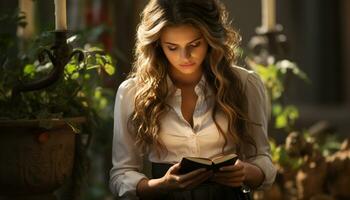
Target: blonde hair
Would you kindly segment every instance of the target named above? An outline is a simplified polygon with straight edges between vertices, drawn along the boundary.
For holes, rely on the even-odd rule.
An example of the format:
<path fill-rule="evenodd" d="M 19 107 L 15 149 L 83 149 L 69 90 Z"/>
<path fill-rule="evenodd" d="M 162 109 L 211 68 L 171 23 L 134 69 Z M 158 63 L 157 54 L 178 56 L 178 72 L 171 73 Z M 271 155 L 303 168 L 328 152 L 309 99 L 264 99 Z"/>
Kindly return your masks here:
<path fill-rule="evenodd" d="M 141 148 L 146 149 L 152 145 L 159 151 L 165 148 L 158 136 L 160 128 L 160 117 L 169 110 L 166 101 L 169 92 L 166 82 L 167 68 L 168 62 L 159 44 L 159 40 L 161 32 L 164 27 L 185 24 L 190 24 L 199 29 L 208 43 L 208 50 L 207 55 L 203 63 L 204 69 L 204 73 L 209 84 L 213 88 L 215 96 L 214 108 L 212 117 L 219 131 L 225 138 L 225 143 L 222 149 L 223 150 L 227 143 L 227 136 L 238 145 L 242 139 L 256 146 L 253 140 L 246 134 L 247 130 L 247 99 L 240 80 L 232 67 L 236 59 L 235 51 L 240 41 L 240 35 L 231 27 L 226 10 L 222 4 L 215 0 L 150 0 L 141 15 L 141 21 L 138 27 L 135 51 L 135 60 L 130 77 L 135 77 L 137 80 L 137 86 L 134 111 L 129 119 L 129 129 L 135 134 L 136 142 Z M 222 110 L 228 121 L 228 130 L 225 134 L 223 129 L 217 122 L 215 113 Z"/>

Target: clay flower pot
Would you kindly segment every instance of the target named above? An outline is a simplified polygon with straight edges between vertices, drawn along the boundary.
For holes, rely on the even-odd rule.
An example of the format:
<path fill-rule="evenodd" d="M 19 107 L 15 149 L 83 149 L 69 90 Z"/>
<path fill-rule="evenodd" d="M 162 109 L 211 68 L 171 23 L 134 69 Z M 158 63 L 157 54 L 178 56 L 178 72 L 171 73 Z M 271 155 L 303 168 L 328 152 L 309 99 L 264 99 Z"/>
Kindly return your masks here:
<path fill-rule="evenodd" d="M 67 178 L 72 174 L 75 152 L 75 134 L 72 130 L 63 120 L 47 120 L 52 124 L 52 128 L 48 130 L 39 127 L 39 120 L 12 120 L 10 121 L 0 121 L 0 200 L 10 199 L 13 200 L 27 200 L 25 199 L 38 200 L 43 199 L 47 200 L 56 199 L 53 192 L 62 186 Z M 85 122 L 84 117 L 66 119 L 77 124 Z"/>

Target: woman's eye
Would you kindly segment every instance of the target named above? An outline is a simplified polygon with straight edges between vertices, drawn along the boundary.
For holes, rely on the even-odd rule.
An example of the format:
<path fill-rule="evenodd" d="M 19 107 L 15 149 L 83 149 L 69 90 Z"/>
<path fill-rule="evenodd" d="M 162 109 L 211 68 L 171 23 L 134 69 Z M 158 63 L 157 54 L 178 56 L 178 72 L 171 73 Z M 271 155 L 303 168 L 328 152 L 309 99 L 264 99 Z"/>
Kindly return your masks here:
<path fill-rule="evenodd" d="M 194 47 L 198 47 L 200 44 L 200 42 L 195 42 L 197 43 L 193 43 L 189 46 Z"/>
<path fill-rule="evenodd" d="M 168 46 L 168 49 L 171 51 L 175 51 L 177 48 L 173 46 Z"/>

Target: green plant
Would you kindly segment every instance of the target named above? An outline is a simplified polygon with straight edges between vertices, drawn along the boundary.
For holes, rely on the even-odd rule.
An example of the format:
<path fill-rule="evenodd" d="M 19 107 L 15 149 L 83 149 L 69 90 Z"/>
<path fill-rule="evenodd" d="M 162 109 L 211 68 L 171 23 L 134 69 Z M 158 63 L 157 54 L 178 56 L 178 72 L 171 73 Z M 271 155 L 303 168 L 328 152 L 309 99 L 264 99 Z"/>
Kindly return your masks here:
<path fill-rule="evenodd" d="M 46 88 L 40 90 L 20 93 L 17 97 L 13 97 L 13 88 L 19 83 L 28 83 L 42 78 L 48 75 L 53 67 L 52 63 L 47 58 L 40 62 L 38 60 L 38 53 L 42 47 L 49 49 L 54 42 L 54 34 L 51 32 L 45 32 L 39 35 L 28 42 L 24 48 L 19 48 L 21 40 L 17 37 L 14 31 L 10 32 L 0 32 L 0 121 L 24 119 L 34 119 L 39 120 L 39 127 L 48 129 L 53 125 L 45 119 L 63 119 L 77 133 L 79 133 L 80 138 L 89 138 L 83 145 L 77 145 L 76 160 L 77 163 L 75 172 L 72 179 L 74 193 L 80 192 L 76 190 L 81 190 L 82 184 L 86 184 L 88 163 L 87 156 L 88 152 L 86 148 L 90 143 L 92 133 L 105 133 L 109 135 L 110 127 L 113 111 L 111 107 L 115 91 L 104 87 L 103 84 L 106 74 L 109 76 L 115 73 L 114 61 L 111 56 L 105 53 L 101 45 L 88 43 L 86 39 L 91 35 L 96 38 L 101 32 L 101 27 L 97 27 L 98 31 L 93 29 L 86 31 L 81 31 L 77 34 L 73 34 L 67 39 L 67 43 L 71 45 L 74 49 L 80 49 L 84 54 L 84 59 L 80 63 L 76 57 L 72 58 L 66 66 L 62 75 L 58 81 Z M 20 13 L 16 13 L 12 15 L 6 15 L 0 16 L 0 26 L 4 27 L 7 24 L 15 24 L 18 26 L 25 26 L 25 17 Z M 66 119 L 72 117 L 82 116 L 86 117 L 87 121 L 81 127 Z M 98 136 L 94 138 L 107 138 L 109 137 Z"/>
<path fill-rule="evenodd" d="M 299 169 L 299 168 L 303 163 L 303 158 L 301 157 L 294 158 L 294 157 L 289 156 L 284 146 L 278 145 L 272 140 L 270 140 L 271 153 L 272 159 L 275 163 L 277 163 L 285 168 L 295 170 Z"/>
<path fill-rule="evenodd" d="M 297 107 L 293 105 L 286 105 L 283 99 L 283 95 L 286 90 L 286 83 L 290 75 L 293 75 L 309 83 L 309 80 L 304 72 L 300 70 L 296 64 L 288 60 L 283 60 L 276 63 L 266 66 L 251 62 L 249 63 L 252 67 L 260 76 L 264 84 L 267 91 L 270 102 L 271 108 L 272 122 L 275 128 L 279 130 L 281 129 L 288 133 L 295 130 L 294 126 L 295 122 L 299 117 L 299 111 Z M 270 139 L 270 143 L 272 158 L 273 161 L 281 167 L 289 169 L 297 170 L 303 163 L 303 158 L 294 158 L 289 155 L 284 145 L 277 144 L 274 139 Z"/>
<path fill-rule="evenodd" d="M 285 87 L 288 76 L 291 74 L 298 77 L 307 82 L 309 82 L 309 80 L 304 72 L 300 70 L 296 64 L 287 60 L 283 60 L 273 64 L 266 66 L 260 65 L 258 64 L 252 65 L 254 69 L 260 76 L 265 85 L 271 102 L 272 114 L 274 121 L 275 128 L 279 129 L 283 129 L 287 132 L 293 130 L 293 126 L 296 120 L 299 116 L 299 112 L 296 106 L 292 105 L 285 105 L 283 101 L 283 94 L 286 89 Z"/>
<path fill-rule="evenodd" d="M 253 68 L 260 76 L 266 88 L 271 105 L 271 111 L 274 128 L 281 130 L 289 134 L 290 133 L 297 130 L 294 125 L 299 116 L 299 111 L 296 105 L 289 105 L 284 102 L 284 94 L 286 90 L 286 87 L 289 76 L 293 75 L 303 80 L 308 83 L 310 83 L 310 81 L 305 73 L 299 69 L 296 64 L 288 60 L 283 60 L 276 63 L 266 66 L 250 62 L 250 64 Z M 317 151 L 321 152 L 323 156 L 327 156 L 340 149 L 340 140 L 334 135 L 326 135 L 322 137 L 314 135 L 310 135 L 307 129 L 300 131 L 301 137 L 309 144 L 312 151 Z M 284 144 L 277 144 L 274 139 L 270 139 L 272 158 L 275 163 L 287 169 L 298 170 L 303 164 L 303 157 L 294 157 L 289 154 Z"/>
<path fill-rule="evenodd" d="M 1 34 L 0 48 L 2 52 L 0 59 L 1 63 L 0 68 L 0 120 L 21 119 L 34 119 L 63 118 L 78 116 L 82 115 L 87 116 L 92 124 L 97 124 L 93 121 L 99 116 L 107 112 L 102 112 L 112 98 L 114 92 L 102 87 L 103 82 L 101 73 L 106 73 L 112 76 L 115 72 L 114 64 L 111 56 L 104 53 L 103 49 L 87 44 L 81 49 L 84 53 L 85 57 L 82 62 L 78 62 L 78 58 L 73 58 L 66 66 L 61 78 L 54 84 L 46 88 L 36 91 L 22 93 L 14 100 L 12 93 L 14 86 L 19 83 L 25 83 L 40 79 L 48 75 L 53 67 L 52 63 L 47 59 L 42 62 L 38 62 L 36 53 L 43 47 L 47 47 L 53 43 L 53 34 L 49 32 L 44 32 L 33 40 L 26 50 L 19 51 L 14 55 L 16 51 L 18 38 L 12 35 L 6 34 Z M 23 23 L 23 17 L 6 16 L 8 17 L 1 17 L 0 24 L 10 18 L 19 25 Z M 73 46 L 80 41 L 78 35 L 73 35 L 66 41 Z M 51 124 L 44 123 L 40 125 L 48 129 Z M 76 127 L 71 127 L 76 130 Z"/>

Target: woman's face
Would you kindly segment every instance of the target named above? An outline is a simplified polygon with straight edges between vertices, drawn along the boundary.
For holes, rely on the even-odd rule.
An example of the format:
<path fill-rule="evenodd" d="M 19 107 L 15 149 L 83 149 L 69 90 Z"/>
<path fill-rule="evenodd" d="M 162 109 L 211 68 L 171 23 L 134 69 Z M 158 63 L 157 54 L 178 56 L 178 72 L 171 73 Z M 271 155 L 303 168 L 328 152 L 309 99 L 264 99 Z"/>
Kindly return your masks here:
<path fill-rule="evenodd" d="M 165 55 L 168 60 L 170 64 L 170 71 L 173 75 L 182 76 L 195 76 L 202 73 L 202 63 L 207 53 L 208 45 L 206 41 L 203 37 L 201 33 L 198 29 L 191 25 L 180 25 L 178 26 L 170 26 L 163 29 L 160 38 L 161 46 Z"/>

